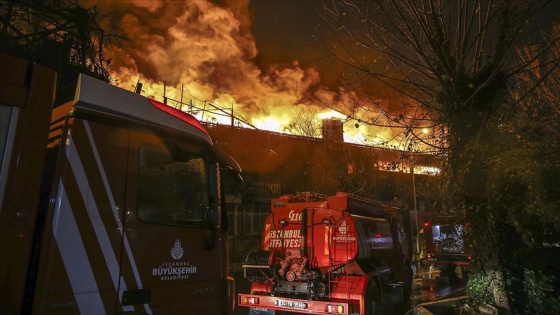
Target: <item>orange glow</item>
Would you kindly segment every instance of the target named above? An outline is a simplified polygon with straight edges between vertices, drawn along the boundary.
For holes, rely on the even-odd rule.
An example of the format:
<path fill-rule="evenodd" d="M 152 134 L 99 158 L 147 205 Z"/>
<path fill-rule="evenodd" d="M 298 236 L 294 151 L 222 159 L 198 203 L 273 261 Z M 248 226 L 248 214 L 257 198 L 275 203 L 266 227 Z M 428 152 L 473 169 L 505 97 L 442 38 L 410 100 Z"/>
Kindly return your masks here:
<path fill-rule="evenodd" d="M 271 64 L 268 69 L 261 69 L 252 61 L 257 55 L 256 43 L 251 31 L 252 22 L 249 1 L 226 1 L 221 5 L 208 1 L 175 1 L 169 0 L 153 2 L 136 0 L 110 1 L 94 1 L 99 7 L 124 12 L 119 22 L 124 34 L 129 40 L 122 42 L 120 47 L 108 45 L 106 55 L 112 59 L 111 74 L 114 85 L 133 91 L 138 83 L 142 83 L 142 94 L 186 112 L 204 122 L 218 123 L 285 133 L 294 133 L 290 125 L 296 123 L 302 109 L 316 114 L 312 129 L 320 130 L 322 119 L 336 118 L 344 121 L 344 141 L 354 143 L 391 148 L 391 142 L 401 130 L 367 125 L 366 121 L 375 119 L 377 124 L 382 124 L 378 118 L 380 114 L 365 104 L 385 104 L 383 100 L 361 100 L 356 92 L 342 89 L 331 89 L 321 86 L 321 74 L 313 67 L 303 68 L 297 60 L 288 65 Z M 349 115 L 360 118 L 360 122 L 350 119 Z M 396 143 L 392 148 L 399 149 Z"/>
<path fill-rule="evenodd" d="M 260 129 L 265 130 L 281 132 L 283 130 L 283 126 L 286 124 L 281 121 L 281 120 L 275 117 L 268 116 L 266 117 L 262 117 L 254 118 L 253 121 L 255 126 Z"/>

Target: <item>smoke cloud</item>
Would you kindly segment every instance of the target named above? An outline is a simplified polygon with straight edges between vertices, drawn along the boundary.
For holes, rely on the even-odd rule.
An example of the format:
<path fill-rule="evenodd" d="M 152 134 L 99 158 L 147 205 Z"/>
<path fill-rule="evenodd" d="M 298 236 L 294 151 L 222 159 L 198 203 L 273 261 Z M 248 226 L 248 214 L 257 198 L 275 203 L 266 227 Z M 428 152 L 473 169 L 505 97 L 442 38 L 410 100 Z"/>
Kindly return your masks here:
<path fill-rule="evenodd" d="M 187 1 L 166 0 L 162 1 L 133 0 L 97 1 L 96 6 L 118 13 L 118 22 L 127 39 L 118 46 L 109 47 L 107 54 L 112 60 L 111 72 L 115 85 L 132 91 L 138 81 L 143 83 L 143 94 L 161 101 L 165 82 L 166 89 L 165 94 L 168 98 L 186 103 L 191 102 L 200 109 L 211 103 L 243 118 L 252 125 L 265 130 L 281 131 L 301 109 L 320 112 L 328 111 L 318 99 L 335 106 L 346 98 L 337 91 L 332 91 L 322 86 L 320 73 L 312 67 L 303 68 L 295 59 L 291 64 L 272 64 L 265 70 L 261 70 L 253 61 L 258 53 L 251 29 L 252 17 L 248 0 L 228 0 L 217 3 L 205 0 Z M 213 121 L 227 123 L 229 118 L 213 116 Z M 354 134 L 362 132 L 358 127 L 351 130 Z"/>

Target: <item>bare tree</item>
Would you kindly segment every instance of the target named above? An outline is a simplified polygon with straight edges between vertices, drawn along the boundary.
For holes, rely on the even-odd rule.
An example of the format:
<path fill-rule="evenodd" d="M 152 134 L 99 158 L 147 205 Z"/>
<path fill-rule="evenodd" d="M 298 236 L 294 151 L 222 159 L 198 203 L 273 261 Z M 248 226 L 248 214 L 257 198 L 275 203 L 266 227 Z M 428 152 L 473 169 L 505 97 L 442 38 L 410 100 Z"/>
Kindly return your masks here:
<path fill-rule="evenodd" d="M 437 137 L 442 140 L 433 143 L 447 159 L 451 190 L 460 193 L 456 207 L 464 209 L 468 219 L 477 223 L 473 228 L 477 234 L 474 244 L 481 270 L 491 276 L 493 299 L 498 306 L 509 308 L 513 297 L 505 295 L 507 269 L 503 268 L 504 248 L 499 246 L 505 239 L 500 227 L 501 221 L 492 207 L 492 186 L 488 182 L 489 171 L 493 168 L 488 157 L 499 152 L 499 148 L 492 147 L 489 140 L 502 131 L 503 125 L 497 121 L 505 117 L 504 112 L 513 109 L 508 93 L 508 80 L 533 64 L 535 57 L 524 60 L 517 59 L 516 50 L 521 41 L 528 39 L 529 21 L 551 2 L 534 0 L 467 0 L 449 1 L 427 0 L 389 0 L 325 2 L 322 15 L 331 32 L 322 32 L 320 39 L 322 46 L 333 58 L 347 66 L 348 71 L 345 75 L 347 86 L 367 100 L 358 105 L 379 111 L 391 122 L 402 128 L 404 138 L 407 133 L 420 140 L 419 130 L 428 126 L 438 131 Z M 380 97 L 374 92 L 382 86 L 416 101 L 398 111 L 390 107 L 378 106 L 375 100 Z M 543 81 L 532 82 L 530 89 Z"/>
<path fill-rule="evenodd" d="M 76 72 L 85 73 L 103 80 L 109 80 L 109 68 L 111 60 L 105 57 L 104 48 L 107 44 L 116 44 L 125 38 L 118 29 L 111 24 L 111 13 L 100 10 L 95 6 L 86 7 L 78 0 L 44 1 L 16 1 L 12 0 L 0 2 L 0 13 L 2 17 L 1 35 L 1 50 L 6 53 L 42 63 L 56 70 L 59 76 L 58 85 L 63 88 L 57 90 L 57 100 L 68 94 L 72 95 L 73 91 L 64 92 L 65 85 L 74 86 Z"/>
<path fill-rule="evenodd" d="M 293 118 L 289 125 L 284 130 L 292 134 L 305 136 L 312 137 L 316 137 L 320 136 L 320 128 L 321 128 L 318 116 L 318 112 L 314 110 L 304 108 L 300 108 L 297 114 Z"/>
<path fill-rule="evenodd" d="M 476 124 L 464 124 L 464 113 L 456 114 L 464 110 L 474 117 L 492 105 L 493 98 L 486 97 L 505 87 L 505 78 L 520 70 L 507 61 L 512 55 L 528 19 L 541 8 L 536 1 L 448 1 L 376 0 L 372 1 L 334 1 L 324 5 L 323 18 L 333 31 L 320 39 L 323 48 L 333 57 L 347 65 L 346 81 L 348 89 L 357 90 L 368 97 L 365 101 L 348 104 L 352 108 L 367 106 L 374 112 L 381 112 L 386 118 L 383 123 L 393 122 L 393 127 L 403 127 L 419 136 L 417 131 L 428 126 L 444 126 L 440 131 L 458 141 L 469 137 L 454 137 L 455 134 L 470 134 L 478 128 Z M 390 106 L 384 106 L 375 100 L 385 97 L 378 94 L 379 84 L 399 93 L 401 99 L 412 99 L 417 102 L 400 105 L 398 101 Z M 354 117 L 366 123 L 370 121 Z M 378 90 L 367 89 L 373 86 Z"/>

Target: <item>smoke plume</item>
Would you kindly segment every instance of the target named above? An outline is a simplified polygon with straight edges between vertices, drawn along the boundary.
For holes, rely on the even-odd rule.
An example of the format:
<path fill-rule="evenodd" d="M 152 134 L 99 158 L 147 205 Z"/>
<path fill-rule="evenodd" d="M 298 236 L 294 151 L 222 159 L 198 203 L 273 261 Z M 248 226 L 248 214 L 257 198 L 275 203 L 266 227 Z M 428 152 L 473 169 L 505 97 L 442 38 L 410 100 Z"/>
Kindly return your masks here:
<path fill-rule="evenodd" d="M 322 112 L 330 111 L 321 102 L 335 106 L 346 98 L 337 91 L 331 91 L 322 86 L 319 72 L 315 68 L 302 68 L 296 59 L 289 65 L 273 64 L 263 71 L 253 61 L 258 52 L 251 30 L 252 17 L 248 0 L 228 0 L 217 3 L 205 0 L 187 1 L 166 0 L 162 1 L 130 0 L 98 1 L 97 6 L 118 13 L 118 23 L 128 40 L 122 42 L 120 46 L 110 46 L 107 54 L 112 60 L 111 72 L 114 84 L 131 91 L 139 81 L 143 84 L 143 94 L 162 101 L 165 81 L 165 95 L 170 99 L 192 104 L 199 108 L 215 105 L 243 119 L 257 128 L 282 132 L 296 114 L 302 110 Z M 230 118 L 215 116 L 205 116 L 217 122 L 228 123 Z M 360 133 L 358 125 L 349 131 Z"/>

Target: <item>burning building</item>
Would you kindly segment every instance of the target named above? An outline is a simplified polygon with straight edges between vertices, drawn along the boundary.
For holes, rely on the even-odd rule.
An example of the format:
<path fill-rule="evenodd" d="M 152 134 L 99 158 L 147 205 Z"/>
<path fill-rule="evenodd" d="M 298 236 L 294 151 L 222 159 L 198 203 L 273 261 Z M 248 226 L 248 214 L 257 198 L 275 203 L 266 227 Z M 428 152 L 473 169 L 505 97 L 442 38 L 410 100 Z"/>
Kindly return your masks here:
<path fill-rule="evenodd" d="M 235 158 L 243 170 L 244 184 L 232 183 L 226 187 L 230 229 L 231 258 L 233 263 L 241 263 L 245 257 L 238 254 L 256 246 L 260 240 L 262 222 L 269 213 L 270 200 L 281 195 L 304 191 L 315 191 L 327 194 L 343 191 L 386 202 L 413 211 L 413 186 L 411 176 L 411 165 L 403 157 L 403 151 L 391 150 L 343 142 L 342 122 L 329 120 L 324 126 L 322 138 L 306 137 L 219 124 L 206 124 L 205 126 L 217 146 Z M 438 168 L 440 162 L 436 157 L 425 154 L 415 155 L 416 184 L 419 190 L 425 191 L 424 187 L 434 179 L 433 174 L 421 171 Z M 421 214 L 430 212 L 425 194 L 418 198 L 418 209 Z"/>

